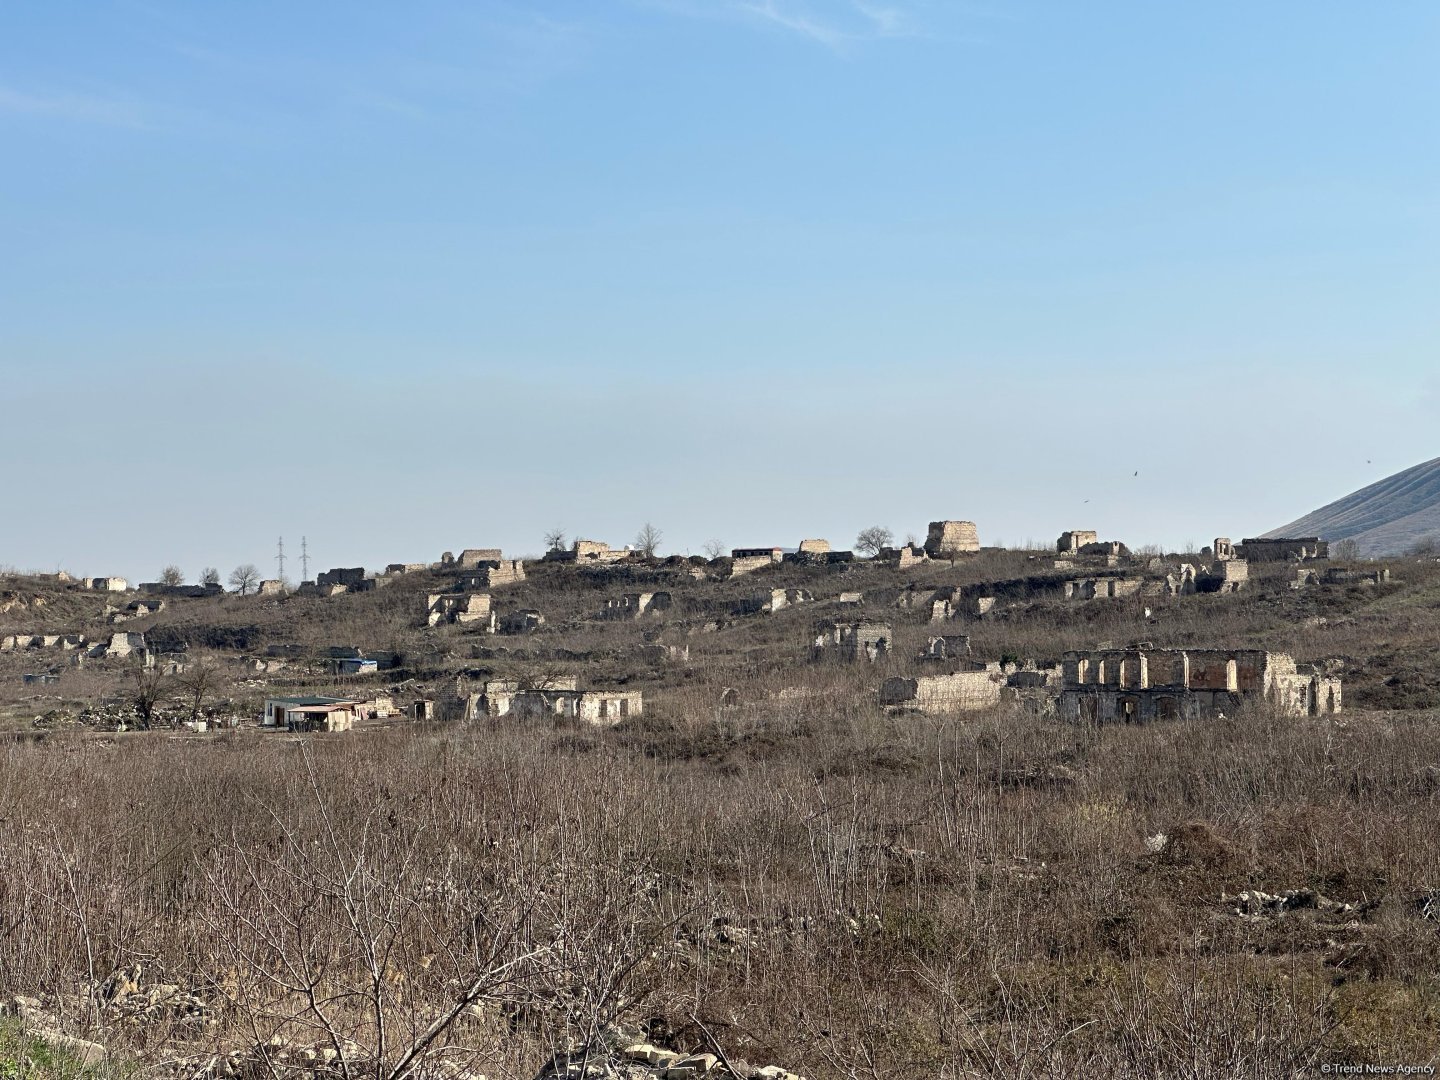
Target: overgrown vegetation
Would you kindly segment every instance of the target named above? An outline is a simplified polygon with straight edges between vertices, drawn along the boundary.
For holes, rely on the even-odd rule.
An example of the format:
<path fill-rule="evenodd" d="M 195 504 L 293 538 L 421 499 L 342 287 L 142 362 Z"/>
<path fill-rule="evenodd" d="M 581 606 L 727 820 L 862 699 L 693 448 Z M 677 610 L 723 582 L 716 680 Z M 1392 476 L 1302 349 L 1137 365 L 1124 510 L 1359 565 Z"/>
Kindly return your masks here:
<path fill-rule="evenodd" d="M 544 633 L 509 637 L 422 626 L 417 599 L 442 579 L 425 573 L 372 593 L 328 599 L 229 596 L 176 603 L 135 626 L 188 647 L 182 676 L 87 664 L 57 685 L 76 704 L 114 694 L 183 721 L 222 696 L 250 709 L 264 692 L 341 687 L 315 660 L 257 680 L 236 651 L 291 644 L 313 656 L 341 642 L 396 651 L 401 664 L 365 686 L 433 693 L 497 676 L 532 684 L 557 672 L 581 673 L 587 685 L 643 685 L 647 712 L 612 730 L 491 722 L 410 726 L 307 739 L 242 730 L 200 739 L 43 726 L 43 739 L 0 743 L 0 993 L 42 996 L 69 1031 L 95 1038 L 140 1068 L 280 1044 L 353 1061 L 356 1076 L 434 1075 L 448 1067 L 528 1080 L 557 1055 L 601 1054 L 617 1023 L 672 1048 L 782 1065 L 810 1077 L 1289 1075 L 1325 1063 L 1428 1062 L 1440 1054 L 1440 886 L 1440 667 L 1433 654 L 1440 577 L 1433 562 L 1396 563 L 1391 585 L 1291 589 L 1284 568 L 1258 572 L 1247 594 L 1086 603 L 1027 603 L 961 624 L 978 656 L 1056 659 L 1064 650 L 1146 638 L 1160 645 L 1254 645 L 1343 666 L 1347 712 L 1302 720 L 1246 710 L 1212 723 L 1095 728 L 1057 723 L 1019 703 L 963 719 L 884 715 L 874 690 L 935 632 L 919 599 L 936 586 L 1024 577 L 1036 564 L 1023 553 L 987 552 L 971 560 L 919 569 L 787 567 L 730 581 L 698 580 L 684 559 L 591 570 L 542 566 L 496 601 L 546 612 Z M 805 659 L 817 617 L 887 617 L 897 648 L 881 665 L 816 666 Z M 26 586 L 11 592 L 47 602 L 6 613 L 7 625 L 96 619 L 102 598 Z M 677 603 L 653 620 L 596 621 L 606 598 L 636 588 L 672 588 Z M 782 583 L 816 599 L 773 614 L 716 617 L 734 601 Z M 689 644 L 688 662 L 641 664 L 636 650 L 653 639 Z M 4 691 L 14 709 L 43 699 L 10 681 Z M 740 707 L 720 707 L 723 688 L 737 688 Z M 137 990 L 114 989 L 138 964 Z"/>

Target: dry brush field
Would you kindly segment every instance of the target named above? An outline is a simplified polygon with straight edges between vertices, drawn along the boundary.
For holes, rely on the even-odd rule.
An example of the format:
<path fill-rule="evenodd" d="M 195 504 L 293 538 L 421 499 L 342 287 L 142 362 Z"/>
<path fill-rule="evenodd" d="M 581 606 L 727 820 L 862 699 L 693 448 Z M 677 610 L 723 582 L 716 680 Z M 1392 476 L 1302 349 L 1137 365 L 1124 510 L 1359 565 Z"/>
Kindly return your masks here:
<path fill-rule="evenodd" d="M 66 1030 L 103 1042 L 127 1069 L 175 1074 L 434 1076 L 626 1075 L 612 1050 L 630 1041 L 721 1058 L 720 1069 L 772 1064 L 808 1077 L 1307 1075 L 1326 1062 L 1432 1063 L 1440 1053 L 1440 717 L 1425 696 L 1436 631 L 1434 570 L 1411 563 L 1398 586 L 1301 594 L 1262 580 L 1248 598 L 1179 597 L 1145 633 L 1162 645 L 1224 640 L 1345 662 L 1348 710 L 1337 717 L 1295 719 L 1247 709 L 1218 722 L 1082 728 L 1017 704 L 969 717 L 886 716 L 874 703 L 874 671 L 818 676 L 773 660 L 812 615 L 783 613 L 705 636 L 686 674 L 655 675 L 645 715 L 613 729 L 491 721 L 405 726 L 310 738 L 242 729 L 215 737 L 60 730 L 0 743 L 0 992 L 41 999 Z M 970 628 L 978 654 L 1055 657 L 1065 648 L 1138 636 L 1129 605 L 1036 608 Z M 718 710 L 717 687 L 808 681 L 828 692 Z M 260 621 L 228 601 L 195 616 L 207 627 Z M 628 647 L 633 626 L 594 629 Z M 897 617 L 897 640 L 924 637 Z M 633 677 L 600 663 L 597 679 Z M 354 635 L 378 632 L 357 614 Z"/>

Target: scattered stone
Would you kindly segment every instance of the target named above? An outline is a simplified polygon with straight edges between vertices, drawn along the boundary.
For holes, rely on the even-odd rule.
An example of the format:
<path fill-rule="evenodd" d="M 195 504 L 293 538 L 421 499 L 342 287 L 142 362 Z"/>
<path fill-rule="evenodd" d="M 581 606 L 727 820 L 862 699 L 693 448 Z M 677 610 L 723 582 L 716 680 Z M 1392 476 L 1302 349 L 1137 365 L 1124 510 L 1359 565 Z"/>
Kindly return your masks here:
<path fill-rule="evenodd" d="M 1298 889 L 1279 894 L 1270 894 L 1257 890 L 1245 890 L 1233 897 L 1222 896 L 1222 902 L 1230 906 L 1234 914 L 1245 917 L 1258 918 L 1281 915 L 1295 910 L 1313 910 L 1332 915 L 1349 915 L 1358 911 L 1354 905 L 1331 900 L 1311 889 Z"/>

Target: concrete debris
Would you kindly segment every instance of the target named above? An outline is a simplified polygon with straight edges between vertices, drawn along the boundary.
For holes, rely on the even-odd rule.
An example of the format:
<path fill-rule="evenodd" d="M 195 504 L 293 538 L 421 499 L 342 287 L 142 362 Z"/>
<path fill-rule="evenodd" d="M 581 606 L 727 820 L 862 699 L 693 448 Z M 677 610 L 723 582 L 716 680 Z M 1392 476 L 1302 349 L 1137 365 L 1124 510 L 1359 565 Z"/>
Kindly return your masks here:
<path fill-rule="evenodd" d="M 1245 890 L 1232 897 L 1222 895 L 1222 902 L 1231 908 L 1235 915 L 1256 918 L 1279 916 L 1295 910 L 1311 910 L 1333 916 L 1356 914 L 1358 910 L 1354 905 L 1331 900 L 1311 889 L 1298 889 L 1279 894 L 1270 894 L 1257 890 Z"/>

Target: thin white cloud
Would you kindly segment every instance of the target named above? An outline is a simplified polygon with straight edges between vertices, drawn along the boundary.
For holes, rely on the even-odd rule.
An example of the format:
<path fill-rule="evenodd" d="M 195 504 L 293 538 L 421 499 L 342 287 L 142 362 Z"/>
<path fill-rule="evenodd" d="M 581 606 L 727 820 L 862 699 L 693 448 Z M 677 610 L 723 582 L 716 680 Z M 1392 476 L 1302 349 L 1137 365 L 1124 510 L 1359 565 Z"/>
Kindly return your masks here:
<path fill-rule="evenodd" d="M 794 32 L 820 43 L 833 50 L 840 50 L 853 38 L 853 34 L 826 23 L 822 23 L 805 13 L 796 9 L 782 7 L 776 0 L 760 0 L 760 2 L 745 2 L 738 5 L 740 9 L 787 30 Z"/>
<path fill-rule="evenodd" d="M 899 8 L 875 4 L 866 0 L 852 0 L 852 6 L 870 23 L 875 35 L 884 37 L 907 36 L 910 32 L 909 23 L 906 13 Z"/>
<path fill-rule="evenodd" d="M 100 124 L 115 127 L 139 128 L 144 126 L 141 111 L 135 103 L 122 100 L 75 94 L 38 95 L 0 86 L 0 114 L 41 117 L 46 117 L 69 122 Z"/>
<path fill-rule="evenodd" d="M 722 3 L 687 0 L 628 0 L 632 5 L 675 16 L 699 19 L 739 20 L 793 34 L 818 44 L 838 54 L 844 54 L 857 45 L 882 38 L 919 37 L 912 4 L 879 0 L 726 0 Z"/>

